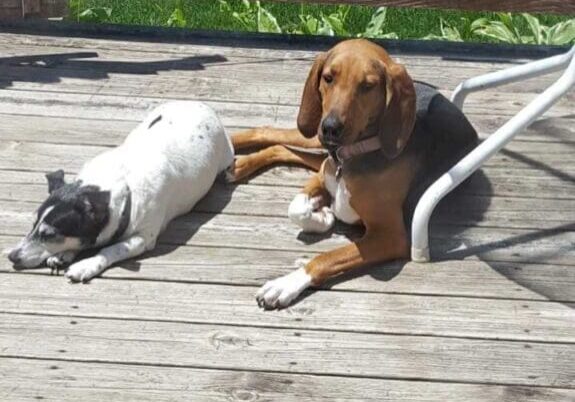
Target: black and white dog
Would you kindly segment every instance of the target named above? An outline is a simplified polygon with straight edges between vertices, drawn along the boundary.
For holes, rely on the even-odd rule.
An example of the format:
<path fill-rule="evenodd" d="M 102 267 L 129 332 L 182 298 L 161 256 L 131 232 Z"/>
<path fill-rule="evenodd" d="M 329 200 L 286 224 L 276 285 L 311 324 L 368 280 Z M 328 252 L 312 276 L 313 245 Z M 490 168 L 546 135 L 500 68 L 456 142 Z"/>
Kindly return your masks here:
<path fill-rule="evenodd" d="M 171 102 L 157 108 L 127 137 L 122 145 L 99 155 L 84 165 L 74 182 L 65 184 L 63 170 L 47 174 L 49 195 L 37 212 L 37 219 L 31 232 L 9 253 L 9 258 L 16 268 L 33 268 L 45 264 L 54 269 L 59 269 L 72 263 L 81 250 L 105 246 L 95 256 L 78 261 L 69 266 L 65 275 L 71 281 L 88 281 L 115 263 L 136 256 L 154 248 L 159 235 L 172 219 L 189 211 L 208 192 L 218 174 L 232 165 L 234 156 L 232 144 L 215 112 L 201 102 Z"/>

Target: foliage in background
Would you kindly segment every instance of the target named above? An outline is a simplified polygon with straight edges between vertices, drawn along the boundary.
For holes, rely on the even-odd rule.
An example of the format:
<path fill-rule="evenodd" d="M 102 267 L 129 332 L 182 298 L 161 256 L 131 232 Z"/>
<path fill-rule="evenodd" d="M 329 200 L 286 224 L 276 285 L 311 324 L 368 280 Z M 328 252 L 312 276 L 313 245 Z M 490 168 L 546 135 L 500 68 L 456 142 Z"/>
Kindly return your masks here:
<path fill-rule="evenodd" d="M 187 26 L 187 21 L 183 5 L 183 0 L 177 0 L 175 6 L 175 7 L 167 21 L 167 26 L 174 27 L 183 28 Z"/>
<path fill-rule="evenodd" d="M 283 31 L 276 19 L 269 11 L 262 7 L 260 1 L 256 1 L 252 2 L 248 0 L 242 0 L 240 7 L 237 11 L 225 0 L 219 0 L 220 8 L 220 12 L 229 14 L 234 19 L 241 24 L 245 31 L 250 31 L 272 33 L 282 33 Z"/>
<path fill-rule="evenodd" d="M 481 18 L 473 22 L 472 29 L 474 33 L 501 42 L 516 44 L 560 45 L 568 44 L 575 41 L 575 19 L 560 22 L 552 26 L 543 25 L 537 18 L 532 15 L 525 13 L 521 15 L 527 23 L 530 30 L 529 34 L 522 34 L 517 27 L 516 16 L 515 18 L 509 13 L 497 13 L 498 20 L 492 21 L 485 18 Z"/>
<path fill-rule="evenodd" d="M 351 37 L 430 39 L 439 40 L 548 44 L 564 44 L 575 43 L 575 19 L 563 16 L 549 15 L 534 16 L 527 14 L 516 16 L 502 13 L 431 10 L 356 6 L 322 6 L 242 0 L 112 0 L 70 0 L 70 19 L 80 22 L 101 22 L 203 29 L 235 30 L 316 35 L 333 35 Z"/>
<path fill-rule="evenodd" d="M 113 9 L 110 7 L 93 7 L 85 8 L 83 0 L 70 0 L 71 18 L 78 22 L 101 23 L 109 20 L 112 14 Z"/>

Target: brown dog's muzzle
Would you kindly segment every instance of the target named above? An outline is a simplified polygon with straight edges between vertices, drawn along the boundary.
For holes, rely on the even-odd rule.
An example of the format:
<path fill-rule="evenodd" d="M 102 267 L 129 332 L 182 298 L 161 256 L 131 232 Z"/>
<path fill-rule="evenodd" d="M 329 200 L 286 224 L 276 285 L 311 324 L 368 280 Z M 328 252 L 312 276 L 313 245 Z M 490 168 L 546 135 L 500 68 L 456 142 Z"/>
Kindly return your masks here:
<path fill-rule="evenodd" d="M 334 113 L 329 113 L 322 121 L 320 127 L 321 129 L 319 138 L 322 145 L 328 149 L 334 149 L 342 145 L 343 139 L 344 125 L 340 118 Z"/>

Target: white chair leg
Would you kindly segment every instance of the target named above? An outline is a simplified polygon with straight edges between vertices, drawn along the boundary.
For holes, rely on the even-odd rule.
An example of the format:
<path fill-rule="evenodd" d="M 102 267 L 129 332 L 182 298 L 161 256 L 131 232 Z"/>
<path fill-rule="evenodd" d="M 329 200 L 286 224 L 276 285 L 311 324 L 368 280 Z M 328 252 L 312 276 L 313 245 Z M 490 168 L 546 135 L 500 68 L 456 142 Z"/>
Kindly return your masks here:
<path fill-rule="evenodd" d="M 411 256 L 413 261 L 420 262 L 428 262 L 430 258 L 428 239 L 428 227 L 431 214 L 441 199 L 478 169 L 484 162 L 490 158 L 508 143 L 514 136 L 528 126 L 546 111 L 564 95 L 570 89 L 575 85 L 575 45 L 568 53 L 515 67 L 499 72 L 492 73 L 470 79 L 459 85 L 452 98 L 460 108 L 466 95 L 471 92 L 559 70 L 563 66 L 568 65 L 564 73 L 560 78 L 493 134 L 472 151 L 427 189 L 416 207 L 412 223 L 412 243 Z"/>

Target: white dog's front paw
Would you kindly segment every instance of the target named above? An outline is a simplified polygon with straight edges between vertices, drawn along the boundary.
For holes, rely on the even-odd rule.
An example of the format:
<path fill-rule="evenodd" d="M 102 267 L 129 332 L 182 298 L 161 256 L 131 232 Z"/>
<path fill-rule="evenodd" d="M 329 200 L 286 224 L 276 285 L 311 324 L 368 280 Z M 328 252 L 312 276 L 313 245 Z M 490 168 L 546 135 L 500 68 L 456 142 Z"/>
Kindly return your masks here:
<path fill-rule="evenodd" d="M 51 269 L 51 273 L 52 275 L 56 270 L 56 274 L 59 275 L 59 271 L 69 266 L 76 256 L 78 254 L 74 251 L 67 251 L 49 257 L 46 261 L 46 265 Z"/>
<path fill-rule="evenodd" d="M 333 212 L 329 207 L 325 206 L 319 210 L 320 199 L 319 197 L 311 198 L 311 200 L 307 194 L 300 194 L 296 195 L 290 204 L 288 211 L 288 216 L 292 222 L 302 228 L 303 231 L 313 233 L 324 233 L 330 230 L 335 225 L 335 216 Z"/>
<path fill-rule="evenodd" d="M 288 306 L 302 291 L 309 287 L 312 281 L 310 275 L 306 273 L 305 269 L 302 267 L 282 277 L 269 281 L 257 292 L 256 297 L 259 306 L 266 309 L 274 309 Z"/>
<path fill-rule="evenodd" d="M 77 262 L 71 265 L 67 270 L 65 274 L 65 277 L 72 282 L 87 282 L 102 272 L 105 268 L 105 266 L 101 259 L 96 257 L 85 259 Z"/>

